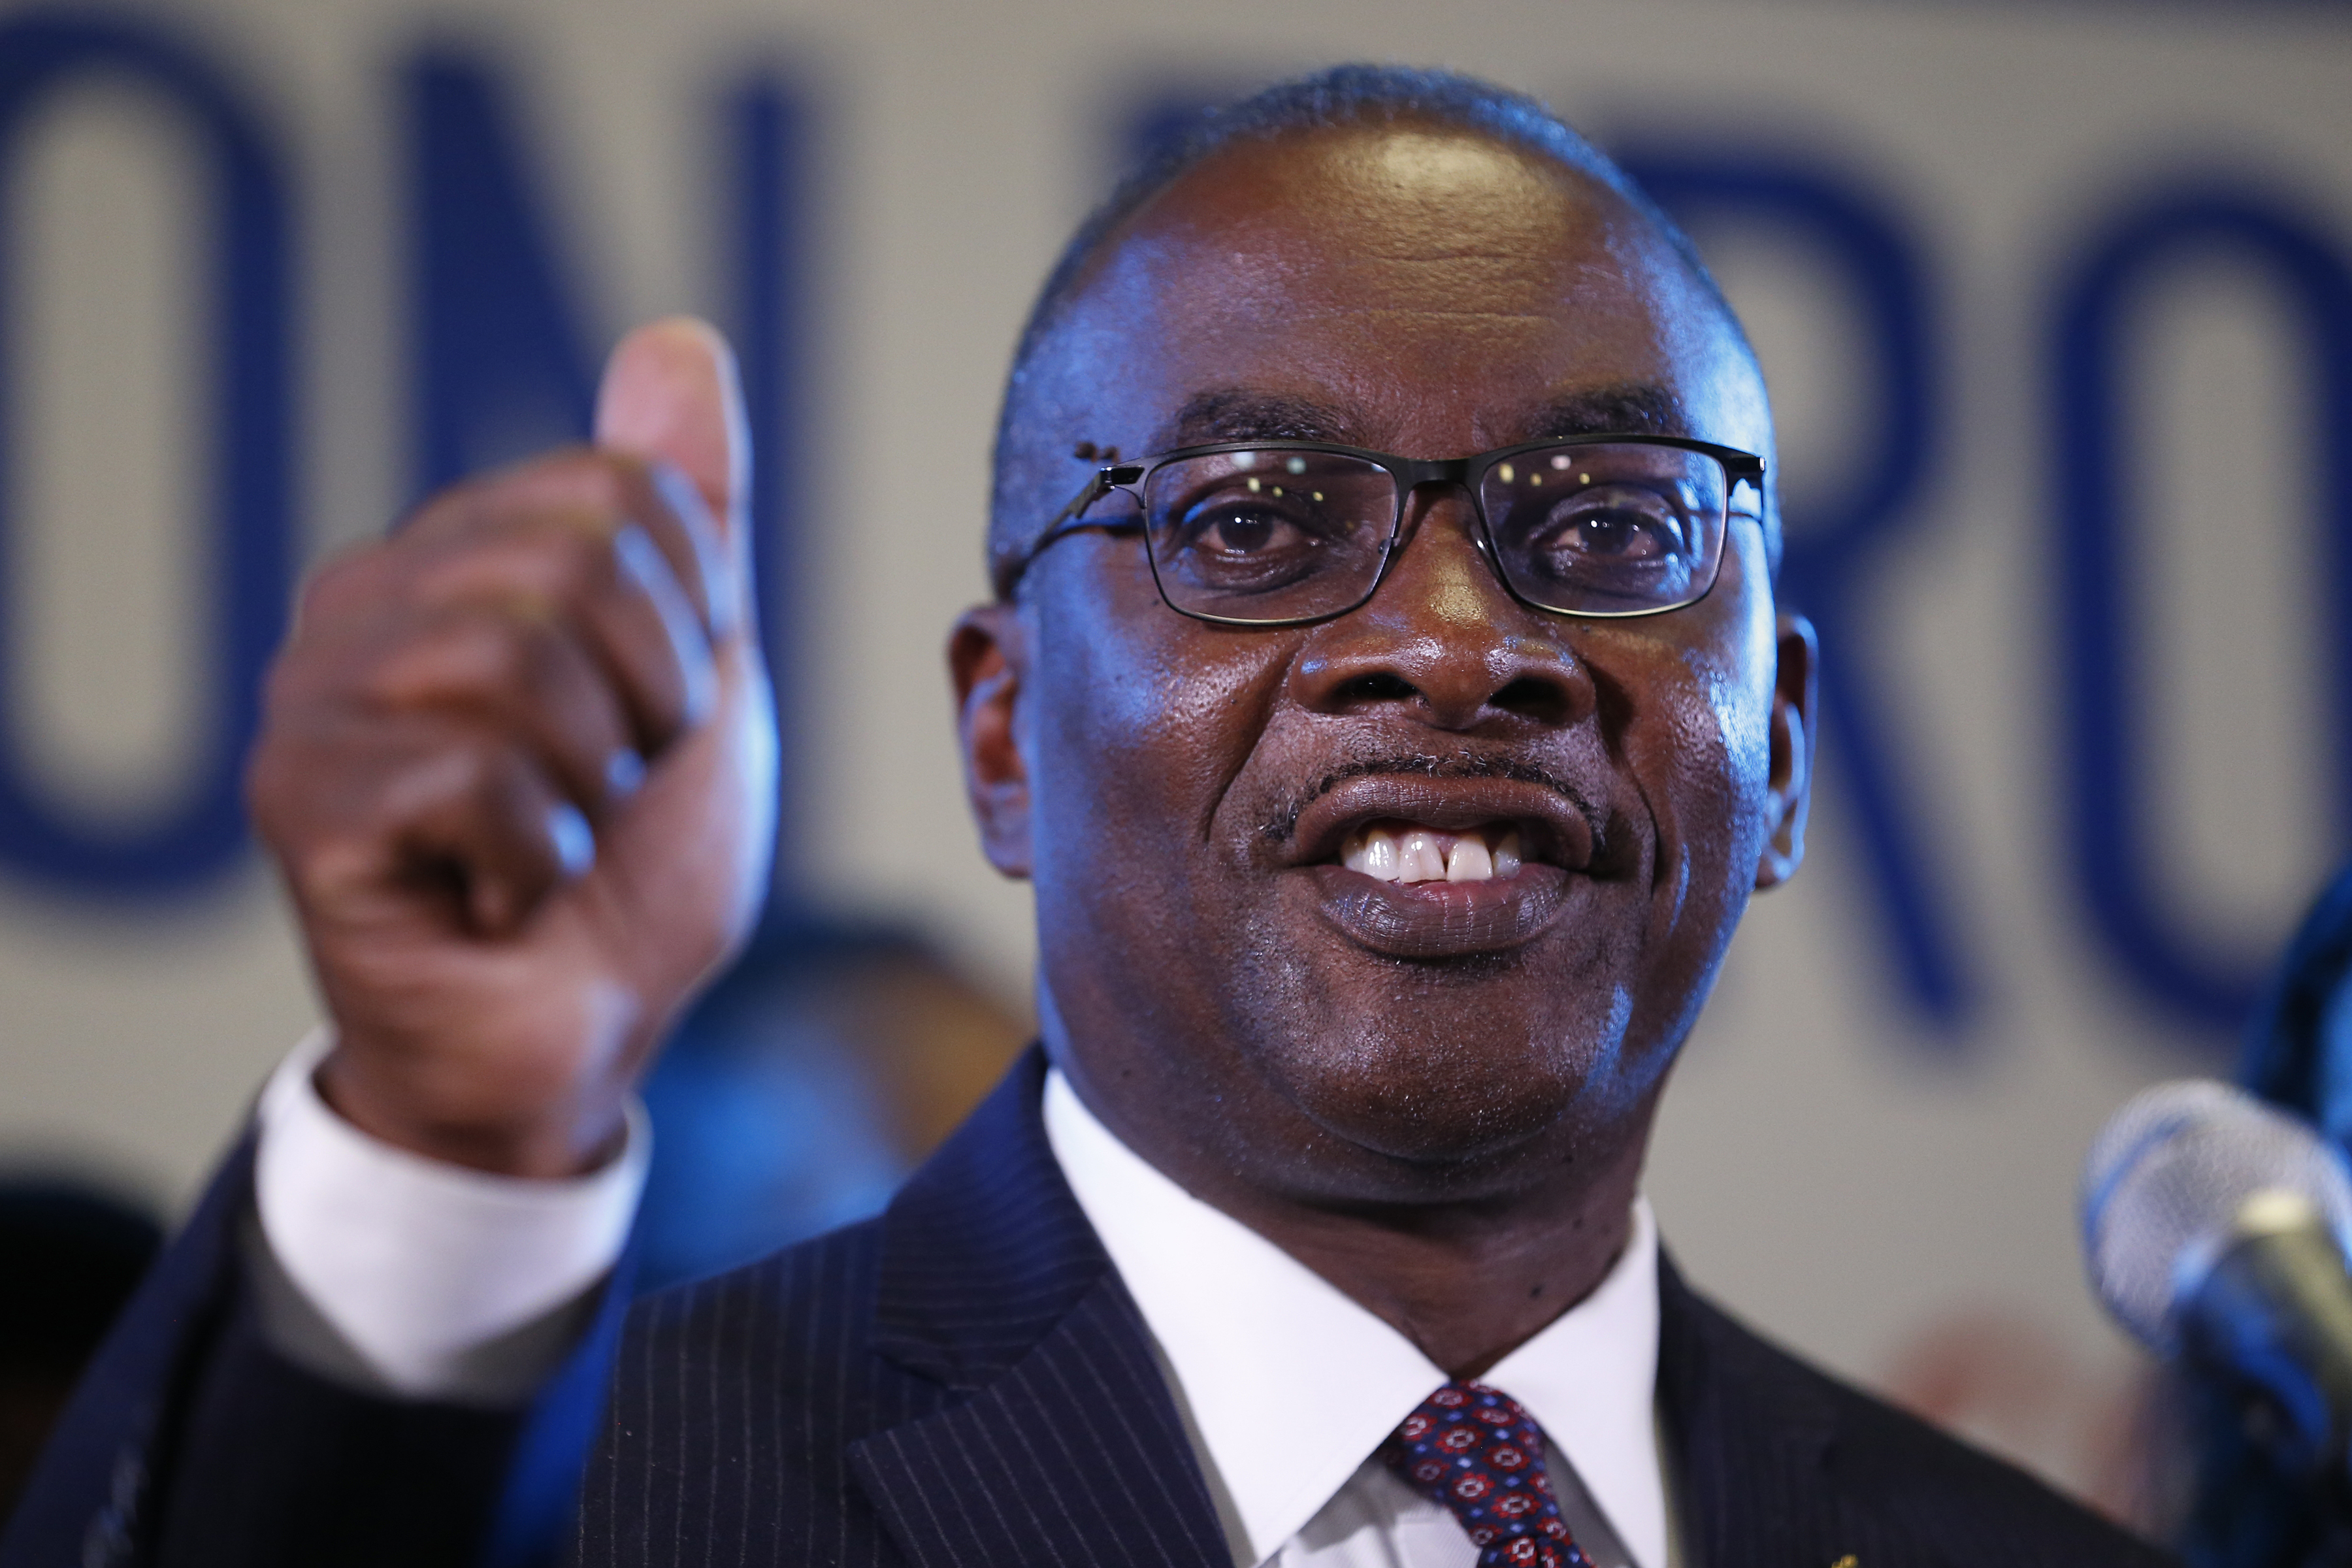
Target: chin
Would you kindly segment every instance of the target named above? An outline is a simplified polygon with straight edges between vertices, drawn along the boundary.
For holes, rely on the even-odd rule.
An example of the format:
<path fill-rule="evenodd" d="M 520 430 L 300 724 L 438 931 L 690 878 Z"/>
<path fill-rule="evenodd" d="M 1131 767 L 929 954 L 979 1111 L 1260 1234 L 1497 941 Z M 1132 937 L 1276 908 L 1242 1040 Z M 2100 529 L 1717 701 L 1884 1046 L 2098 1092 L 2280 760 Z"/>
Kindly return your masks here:
<path fill-rule="evenodd" d="M 1285 1096 L 1318 1126 L 1345 1145 L 1410 1165 L 1443 1184 L 1509 1164 L 1522 1152 L 1545 1157 L 1610 1119 L 1590 1114 L 1622 1100 L 1602 1088 L 1622 1051 L 1612 1020 L 1590 1020 L 1581 1027 L 1554 1018 L 1511 1027 L 1508 1007 L 1481 1008 L 1468 1015 L 1458 1007 L 1345 1023 L 1269 1046 L 1264 1065 Z"/>

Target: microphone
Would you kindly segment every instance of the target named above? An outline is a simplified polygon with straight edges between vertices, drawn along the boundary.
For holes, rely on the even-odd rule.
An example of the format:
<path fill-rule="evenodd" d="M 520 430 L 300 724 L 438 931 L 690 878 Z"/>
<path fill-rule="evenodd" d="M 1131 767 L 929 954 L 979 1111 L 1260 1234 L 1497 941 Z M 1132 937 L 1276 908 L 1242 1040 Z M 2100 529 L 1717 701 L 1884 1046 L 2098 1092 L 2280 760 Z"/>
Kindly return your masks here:
<path fill-rule="evenodd" d="M 2102 1131 L 2086 1160 L 2082 1196 L 2084 1251 L 2094 1288 L 2108 1310 L 2128 1331 L 2166 1359 L 2185 1357 L 2230 1376 L 2269 1417 L 2265 1435 L 2284 1463 L 2309 1474 L 2346 1478 L 2352 1447 L 2352 1285 L 2345 1249 L 2352 1232 L 2352 1187 L 2340 1157 L 2303 1122 L 2221 1082 L 2189 1079 L 2159 1084 L 2128 1100 Z"/>

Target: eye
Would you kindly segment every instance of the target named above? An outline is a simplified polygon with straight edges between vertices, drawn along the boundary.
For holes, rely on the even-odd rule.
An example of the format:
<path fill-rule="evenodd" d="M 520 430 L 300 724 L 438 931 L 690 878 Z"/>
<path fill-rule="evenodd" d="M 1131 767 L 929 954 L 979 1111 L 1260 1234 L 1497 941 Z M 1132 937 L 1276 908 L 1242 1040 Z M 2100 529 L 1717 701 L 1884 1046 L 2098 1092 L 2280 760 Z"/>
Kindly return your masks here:
<path fill-rule="evenodd" d="M 1300 542 L 1300 531 L 1286 520 L 1264 510 L 1227 508 L 1189 520 L 1186 542 L 1190 548 L 1234 556 L 1251 555 Z"/>
<path fill-rule="evenodd" d="M 1238 561 L 1315 548 L 1326 540 L 1325 496 L 1300 486 L 1252 477 L 1220 487 L 1214 494 L 1194 500 L 1178 519 L 1175 534 L 1181 548 Z"/>
<path fill-rule="evenodd" d="M 1532 551 L 1559 559 L 1563 566 L 1580 561 L 1591 565 L 1640 566 L 1678 561 L 1686 553 L 1686 533 L 1683 510 L 1667 496 L 1639 487 L 1619 484 L 1594 487 L 1577 493 L 1551 510 L 1527 541 Z"/>
<path fill-rule="evenodd" d="M 1144 490 L 1148 541 L 1161 589 L 1207 603 L 1245 596 L 1260 606 L 1316 582 L 1339 580 L 1345 592 L 1378 572 L 1397 505 L 1393 479 L 1385 468 L 1348 456 L 1276 448 L 1211 452 L 1172 459 L 1155 469 Z"/>

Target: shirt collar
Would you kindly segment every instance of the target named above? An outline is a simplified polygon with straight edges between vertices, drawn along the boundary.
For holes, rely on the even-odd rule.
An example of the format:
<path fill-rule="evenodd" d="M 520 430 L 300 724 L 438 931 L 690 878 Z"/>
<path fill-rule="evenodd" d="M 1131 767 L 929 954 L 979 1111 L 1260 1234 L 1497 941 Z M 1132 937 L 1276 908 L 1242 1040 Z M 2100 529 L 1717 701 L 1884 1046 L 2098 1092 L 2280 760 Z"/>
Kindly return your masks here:
<path fill-rule="evenodd" d="M 1047 1079 L 1043 1117 L 1052 1151 L 1164 1355 L 1216 1489 L 1223 1492 L 1249 1561 L 1262 1563 L 1307 1524 L 1391 1431 L 1447 1376 L 1402 1335 L 1263 1237 L 1188 1193 L 1116 1139 L 1055 1070 Z M 1544 1427 L 1554 1454 L 1566 1458 L 1641 1568 L 1664 1568 L 1667 1521 L 1653 1423 L 1659 1321 L 1655 1229 L 1646 1201 L 1636 1200 L 1631 1241 L 1593 1293 L 1505 1358 L 1482 1381 L 1517 1398 Z"/>

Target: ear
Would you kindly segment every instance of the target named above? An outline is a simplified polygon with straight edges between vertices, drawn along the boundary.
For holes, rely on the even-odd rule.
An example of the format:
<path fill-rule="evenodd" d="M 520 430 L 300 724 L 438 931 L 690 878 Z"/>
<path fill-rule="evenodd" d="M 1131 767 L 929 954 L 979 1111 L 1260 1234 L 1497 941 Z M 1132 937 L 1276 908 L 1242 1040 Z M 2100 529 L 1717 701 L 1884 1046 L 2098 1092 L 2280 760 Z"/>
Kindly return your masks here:
<path fill-rule="evenodd" d="M 1778 620 L 1777 662 L 1769 728 L 1770 745 L 1768 805 L 1771 816 L 1771 829 L 1758 867 L 1755 886 L 1758 891 L 1778 886 L 1793 875 L 1803 858 L 1803 837 L 1816 752 L 1818 638 L 1810 622 L 1801 616 L 1782 614 Z"/>
<path fill-rule="evenodd" d="M 1025 631 L 1016 606 L 998 602 L 973 607 L 958 619 L 946 651 L 957 698 L 959 740 L 969 800 L 987 858 L 1002 875 L 1024 880 L 1032 871 L 1031 794 L 1022 741 L 1019 700 L 1026 660 Z"/>

